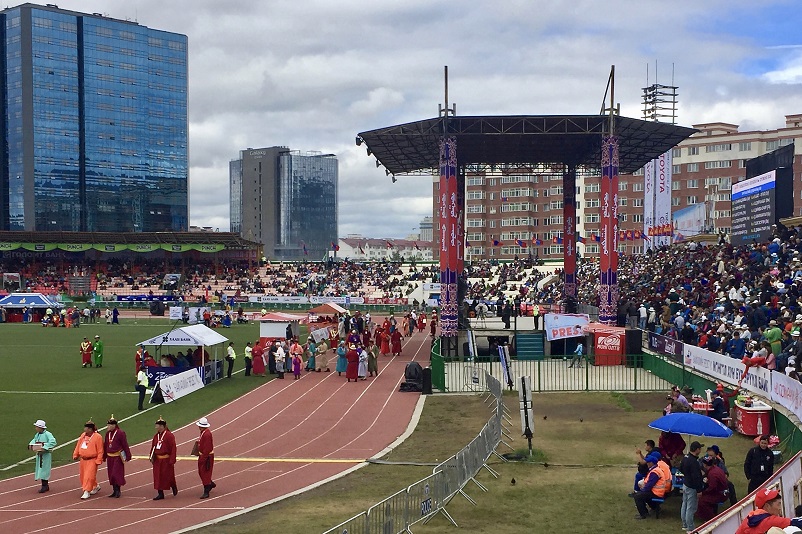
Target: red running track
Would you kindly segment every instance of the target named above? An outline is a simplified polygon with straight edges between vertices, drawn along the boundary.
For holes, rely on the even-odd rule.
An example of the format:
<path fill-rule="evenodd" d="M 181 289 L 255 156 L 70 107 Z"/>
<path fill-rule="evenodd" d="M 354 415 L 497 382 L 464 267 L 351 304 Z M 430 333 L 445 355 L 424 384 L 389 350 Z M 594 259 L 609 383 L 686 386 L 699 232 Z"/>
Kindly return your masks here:
<path fill-rule="evenodd" d="M 102 492 L 82 502 L 77 463 L 54 468 L 50 483 L 50 493 L 38 494 L 39 485 L 31 474 L 0 481 L 0 532 L 4 534 L 50 532 L 69 533 L 103 532 L 141 533 L 143 529 L 152 534 L 173 532 L 236 515 L 346 473 L 387 448 L 405 432 L 420 398 L 419 394 L 398 392 L 406 363 L 413 359 L 422 360 L 430 350 L 430 337 L 417 332 L 412 338 L 405 339 L 403 356 L 393 358 L 379 356 L 379 376 L 365 381 L 349 382 L 332 370 L 336 358 L 330 358 L 332 373 L 304 373 L 301 379 L 272 380 L 209 414 L 215 442 L 214 479 L 217 485 L 208 499 L 199 499 L 202 488 L 197 472 L 197 460 L 191 457 L 177 461 L 176 472 L 179 494 L 173 497 L 168 490 L 163 501 L 153 501 L 152 471 L 149 461 L 136 458 L 126 465 L 126 484 L 119 499 L 106 498 L 111 491 L 103 464 L 98 475 Z M 188 455 L 199 430 L 193 424 L 174 431 L 180 455 Z M 150 441 L 132 446 L 132 455 L 146 457 L 150 446 Z M 250 379 L 238 374 L 234 380 Z"/>

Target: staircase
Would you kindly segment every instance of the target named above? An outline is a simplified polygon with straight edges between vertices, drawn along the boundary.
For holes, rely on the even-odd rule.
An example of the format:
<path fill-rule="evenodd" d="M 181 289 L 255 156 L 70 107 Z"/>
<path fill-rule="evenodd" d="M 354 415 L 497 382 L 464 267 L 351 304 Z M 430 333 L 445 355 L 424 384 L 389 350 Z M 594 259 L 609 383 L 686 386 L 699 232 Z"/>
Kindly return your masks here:
<path fill-rule="evenodd" d="M 69 278 L 69 289 L 70 295 L 84 295 L 90 293 L 91 289 L 91 275 L 86 275 L 82 276 L 78 275 L 71 275 Z"/>
<path fill-rule="evenodd" d="M 533 333 L 521 333 L 517 334 L 516 338 L 517 360 L 540 360 L 544 359 L 544 332 L 535 332 Z"/>

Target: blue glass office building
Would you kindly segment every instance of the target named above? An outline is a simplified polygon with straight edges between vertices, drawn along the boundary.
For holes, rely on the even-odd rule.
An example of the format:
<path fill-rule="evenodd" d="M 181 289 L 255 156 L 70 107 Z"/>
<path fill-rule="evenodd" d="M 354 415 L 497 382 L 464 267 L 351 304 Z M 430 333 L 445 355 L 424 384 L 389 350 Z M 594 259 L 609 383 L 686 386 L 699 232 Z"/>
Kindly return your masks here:
<path fill-rule="evenodd" d="M 187 45 L 187 36 L 144 27 L 137 23 L 64 10 L 52 5 L 25 4 L 0 11 L 0 74 L 0 230 L 145 232 L 149 231 L 187 231 L 188 224 Z"/>

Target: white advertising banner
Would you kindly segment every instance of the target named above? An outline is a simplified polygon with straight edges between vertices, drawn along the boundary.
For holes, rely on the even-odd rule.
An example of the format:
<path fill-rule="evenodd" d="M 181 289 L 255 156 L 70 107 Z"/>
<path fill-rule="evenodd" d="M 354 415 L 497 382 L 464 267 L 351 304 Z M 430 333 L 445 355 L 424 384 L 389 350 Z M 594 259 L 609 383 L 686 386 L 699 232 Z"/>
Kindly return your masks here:
<path fill-rule="evenodd" d="M 774 372 L 772 375 L 772 383 L 771 400 L 781 405 L 796 415 L 802 421 L 802 383 L 779 372 Z"/>
<path fill-rule="evenodd" d="M 736 387 L 745 369 L 744 364 L 739 360 L 694 346 L 685 344 L 684 349 L 685 365 L 717 379 L 722 382 Z M 751 367 L 740 388 L 754 392 L 767 398 L 771 398 L 771 372 L 767 369 L 759 367 Z"/>
<path fill-rule="evenodd" d="M 203 379 L 195 368 L 181 373 L 163 378 L 157 383 L 160 389 L 165 403 L 169 403 L 204 387 Z"/>
<path fill-rule="evenodd" d="M 310 335 L 316 343 L 321 343 L 321 342 L 329 339 L 330 332 L 328 327 L 311 331 Z"/>
<path fill-rule="evenodd" d="M 655 191 L 654 222 L 658 227 L 672 224 L 672 205 L 671 201 L 672 191 L 672 151 L 670 150 L 655 159 Z M 670 244 L 671 240 L 670 236 L 651 236 L 653 246 L 657 247 Z"/>
<path fill-rule="evenodd" d="M 334 303 L 342 305 L 357 304 L 364 304 L 365 302 L 364 297 L 343 296 L 339 297 L 331 296 L 313 296 L 309 298 L 310 303 L 315 304 Z"/>
<path fill-rule="evenodd" d="M 440 292 L 441 286 L 440 288 L 440 283 L 422 283 L 422 288 L 424 292 Z"/>
<path fill-rule="evenodd" d="M 248 298 L 249 302 L 260 303 L 270 303 L 293 304 L 309 304 L 309 298 L 302 296 L 279 296 L 257 295 L 253 295 Z"/>
<path fill-rule="evenodd" d="M 584 336 L 583 328 L 588 326 L 590 322 L 589 314 L 560 314 L 548 313 L 544 315 L 544 323 L 548 341 Z"/>
<path fill-rule="evenodd" d="M 698 235 L 704 233 L 705 227 L 707 220 L 707 203 L 700 203 L 692 205 L 677 211 L 673 215 L 673 236 L 674 242 L 680 242 L 685 240 L 689 237 Z"/>
<path fill-rule="evenodd" d="M 172 321 L 180 321 L 182 318 L 182 307 L 178 306 L 170 306 L 169 309 L 169 319 Z"/>
<path fill-rule="evenodd" d="M 649 237 L 651 234 L 650 230 L 655 226 L 654 218 L 655 214 L 655 189 L 656 185 L 655 174 L 655 163 L 653 159 L 644 165 L 644 198 L 643 203 L 644 211 L 643 220 L 644 224 L 643 229 L 643 235 Z M 644 240 L 644 253 L 652 247 L 653 242 L 651 238 Z"/>

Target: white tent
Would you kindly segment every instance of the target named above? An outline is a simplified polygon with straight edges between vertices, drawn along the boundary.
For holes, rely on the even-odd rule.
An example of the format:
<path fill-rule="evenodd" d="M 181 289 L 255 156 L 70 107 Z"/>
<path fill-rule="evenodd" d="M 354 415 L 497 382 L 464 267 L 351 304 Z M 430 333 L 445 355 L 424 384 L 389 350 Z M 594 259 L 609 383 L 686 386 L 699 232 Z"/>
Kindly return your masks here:
<path fill-rule="evenodd" d="M 211 346 L 226 342 L 229 339 L 214 330 L 201 324 L 186 326 L 174 329 L 162 334 L 136 344 L 136 346 L 142 345 L 151 346 L 183 346 L 187 345 L 200 346 Z"/>
<path fill-rule="evenodd" d="M 158 348 L 162 346 L 194 346 L 201 347 L 203 358 L 201 362 L 204 367 L 206 363 L 205 355 L 206 353 L 206 347 L 211 346 L 218 345 L 227 341 L 229 339 L 214 330 L 202 324 L 197 324 L 173 329 L 167 332 L 136 344 L 137 345 L 154 346 Z"/>

